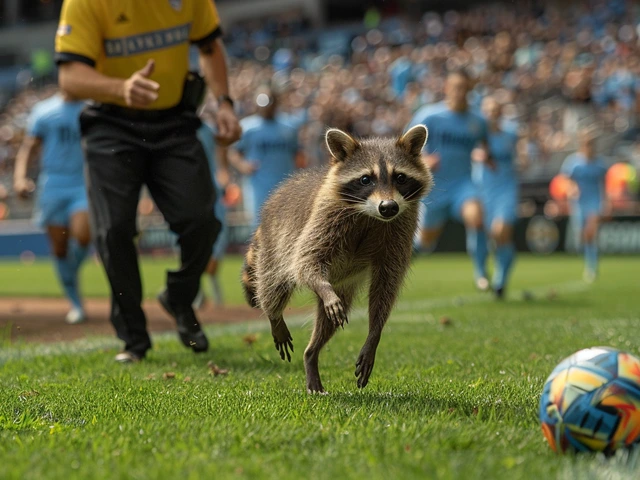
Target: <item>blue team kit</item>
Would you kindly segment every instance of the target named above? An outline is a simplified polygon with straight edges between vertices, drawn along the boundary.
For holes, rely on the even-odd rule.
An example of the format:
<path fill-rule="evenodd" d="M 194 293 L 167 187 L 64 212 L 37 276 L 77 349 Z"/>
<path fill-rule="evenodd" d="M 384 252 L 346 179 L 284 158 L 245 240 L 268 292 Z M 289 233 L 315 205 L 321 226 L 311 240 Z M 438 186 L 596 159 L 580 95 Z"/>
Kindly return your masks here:
<path fill-rule="evenodd" d="M 36 220 L 40 226 L 57 225 L 68 226 L 71 216 L 76 212 L 88 210 L 88 206 L 83 171 L 84 157 L 81 145 L 79 118 L 81 112 L 85 106 L 85 102 L 67 102 L 57 95 L 37 104 L 29 117 L 27 131 L 28 135 L 38 138 L 42 141 L 41 170 L 38 180 L 38 195 Z"/>
<path fill-rule="evenodd" d="M 487 139 L 487 124 L 484 118 L 469 110 L 465 112 L 457 112 L 449 110 L 445 103 L 441 103 L 424 107 L 417 111 L 407 128 L 423 123 L 428 129 L 428 139 L 424 151 L 429 154 L 437 153 L 440 157 L 440 164 L 433 173 L 435 185 L 433 190 L 425 200 L 427 209 L 423 224 L 428 228 L 438 228 L 451 217 L 461 221 L 461 207 L 470 198 L 478 198 L 478 191 L 472 180 L 471 171 L 471 152 L 482 141 Z"/>

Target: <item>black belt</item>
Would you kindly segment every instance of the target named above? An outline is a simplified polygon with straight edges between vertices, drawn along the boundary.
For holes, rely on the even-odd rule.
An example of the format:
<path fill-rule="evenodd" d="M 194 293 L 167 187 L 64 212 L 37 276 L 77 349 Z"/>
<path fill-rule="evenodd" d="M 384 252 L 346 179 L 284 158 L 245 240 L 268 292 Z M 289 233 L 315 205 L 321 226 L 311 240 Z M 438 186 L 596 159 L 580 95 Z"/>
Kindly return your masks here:
<path fill-rule="evenodd" d="M 149 121 L 155 121 L 162 120 L 179 115 L 185 111 L 185 108 L 180 105 L 175 106 L 167 109 L 147 110 L 130 108 L 112 104 L 96 103 L 91 107 L 101 112 L 111 115 L 132 120 Z"/>

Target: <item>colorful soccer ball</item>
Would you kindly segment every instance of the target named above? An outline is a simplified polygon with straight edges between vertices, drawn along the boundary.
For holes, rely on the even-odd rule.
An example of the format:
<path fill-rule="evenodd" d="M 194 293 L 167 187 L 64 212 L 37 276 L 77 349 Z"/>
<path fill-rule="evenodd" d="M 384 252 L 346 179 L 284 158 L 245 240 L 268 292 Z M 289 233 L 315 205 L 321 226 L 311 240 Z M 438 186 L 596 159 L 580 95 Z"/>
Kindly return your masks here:
<path fill-rule="evenodd" d="M 571 452 L 603 452 L 608 455 L 620 448 L 627 447 L 640 442 L 640 359 L 628 353 L 606 347 L 596 347 L 582 350 L 563 360 L 553 371 L 546 381 L 540 402 L 539 415 L 544 435 L 552 449 L 558 453 Z"/>

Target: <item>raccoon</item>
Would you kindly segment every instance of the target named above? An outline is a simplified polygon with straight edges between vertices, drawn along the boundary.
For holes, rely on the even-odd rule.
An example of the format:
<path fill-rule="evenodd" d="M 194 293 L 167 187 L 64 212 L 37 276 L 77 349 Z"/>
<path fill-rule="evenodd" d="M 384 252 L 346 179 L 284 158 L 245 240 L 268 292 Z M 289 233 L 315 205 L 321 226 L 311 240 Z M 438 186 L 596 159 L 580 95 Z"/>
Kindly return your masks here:
<path fill-rule="evenodd" d="M 417 125 L 397 139 L 377 138 L 357 140 L 339 129 L 329 129 L 324 139 L 332 159 L 326 167 L 295 173 L 273 192 L 262 208 L 260 224 L 253 235 L 246 255 L 242 275 L 242 283 L 246 299 L 251 306 L 262 309 L 269 318 L 273 339 L 282 359 L 290 361 L 293 350 L 292 336 L 283 318 L 283 312 L 296 288 L 308 288 L 317 295 L 317 310 L 313 333 L 304 354 L 307 392 L 324 393 L 318 362 L 320 351 L 338 329 L 348 323 L 349 310 L 358 291 L 369 284 L 369 333 L 357 359 L 355 372 L 358 388 L 364 388 L 369 381 L 382 331 L 389 316 L 410 263 L 414 236 L 417 226 L 420 199 L 432 189 L 432 175 L 420 158 L 429 133 L 424 125 Z"/>

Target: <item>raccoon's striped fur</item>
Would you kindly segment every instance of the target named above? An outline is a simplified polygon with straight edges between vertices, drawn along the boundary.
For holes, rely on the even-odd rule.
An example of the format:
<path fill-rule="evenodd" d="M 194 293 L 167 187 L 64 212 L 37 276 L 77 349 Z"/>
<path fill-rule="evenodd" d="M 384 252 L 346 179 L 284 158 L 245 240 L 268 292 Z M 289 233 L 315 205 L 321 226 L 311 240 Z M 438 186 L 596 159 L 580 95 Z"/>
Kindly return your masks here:
<path fill-rule="evenodd" d="M 419 124 L 397 139 L 378 138 L 357 140 L 337 129 L 327 130 L 326 141 L 332 159 L 329 165 L 318 169 L 300 171 L 278 187 L 263 206 L 260 225 L 255 232 L 245 258 L 242 280 L 248 304 L 263 310 L 270 320 L 274 341 L 282 359 L 286 358 L 290 361 L 293 350 L 292 338 L 283 318 L 283 312 L 295 288 L 310 288 L 318 297 L 317 312 L 313 334 L 304 354 L 308 392 L 324 392 L 318 369 L 318 353 L 339 327 L 344 327 L 349 309 L 358 290 L 369 284 L 369 333 L 356 363 L 357 387 L 366 386 L 373 367 L 379 340 L 410 263 L 414 233 L 417 227 L 420 200 L 432 188 L 432 175 L 420 158 L 427 136 L 427 128 Z"/>

